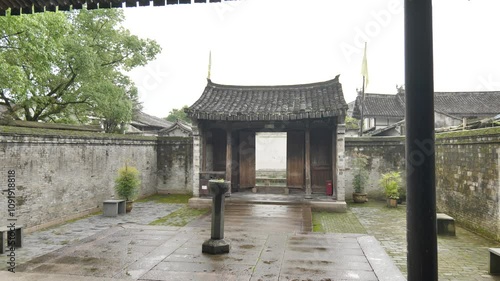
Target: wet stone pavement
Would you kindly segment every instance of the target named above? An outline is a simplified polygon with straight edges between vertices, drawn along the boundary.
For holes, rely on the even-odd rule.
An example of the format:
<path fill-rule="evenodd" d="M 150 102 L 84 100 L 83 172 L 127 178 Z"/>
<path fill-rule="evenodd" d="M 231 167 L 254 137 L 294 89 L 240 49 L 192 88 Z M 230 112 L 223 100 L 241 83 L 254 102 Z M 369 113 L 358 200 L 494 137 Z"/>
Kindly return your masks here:
<path fill-rule="evenodd" d="M 260 280 L 405 280 L 374 237 L 364 234 L 324 234 L 307 232 L 311 229 L 311 212 L 309 207 L 300 206 L 233 204 L 226 206 L 225 223 L 225 238 L 231 242 L 231 250 L 229 254 L 212 256 L 201 252 L 201 243 L 210 237 L 210 215 L 206 215 L 182 228 L 144 225 L 147 220 L 143 218 L 138 222 L 133 221 L 104 228 L 102 215 L 93 217 L 95 225 L 102 225 L 103 230 L 36 258 L 19 266 L 16 280 L 74 280 Z M 160 214 L 148 211 L 151 220 L 156 219 Z M 0 281 L 5 276 L 0 271 Z"/>
<path fill-rule="evenodd" d="M 182 204 L 160 204 L 152 202 L 136 202 L 131 213 L 114 217 L 105 217 L 101 215 L 94 215 L 76 221 L 27 234 L 23 238 L 24 247 L 16 249 L 16 263 L 20 264 L 32 259 L 51 252 L 96 234 L 113 226 L 120 224 L 147 224 L 157 219 L 167 215 L 185 205 Z M 0 270 L 7 270 L 7 257 L 4 255 L 0 255 Z"/>
<path fill-rule="evenodd" d="M 488 274 L 489 256 L 488 248 L 495 247 L 500 247 L 500 243 L 484 238 L 456 225 L 456 237 L 442 236 L 438 236 L 438 272 L 440 281 L 444 281 L 455 280 L 459 281 L 494 280 L 500 281 L 500 276 L 493 276 Z M 370 203 L 360 205 L 356 204 L 350 204 L 349 208 L 356 216 L 365 229 L 366 233 L 375 237 L 405 276 L 407 271 L 406 262 L 406 205 L 400 205 L 395 209 L 385 207 L 384 202 L 368 202 Z"/>

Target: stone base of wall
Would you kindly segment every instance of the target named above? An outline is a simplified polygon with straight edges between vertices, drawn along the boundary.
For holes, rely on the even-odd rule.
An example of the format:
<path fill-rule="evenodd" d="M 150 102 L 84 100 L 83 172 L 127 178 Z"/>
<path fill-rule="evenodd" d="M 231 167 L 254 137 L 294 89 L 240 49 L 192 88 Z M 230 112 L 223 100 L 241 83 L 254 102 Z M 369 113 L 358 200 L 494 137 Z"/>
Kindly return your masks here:
<path fill-rule="evenodd" d="M 71 220 L 74 220 L 82 218 L 88 215 L 96 214 L 100 212 L 102 212 L 102 207 L 96 207 L 79 213 L 61 217 L 55 220 L 47 222 L 34 226 L 26 228 L 24 231 L 26 234 L 40 230 L 44 229 L 64 223 Z"/>

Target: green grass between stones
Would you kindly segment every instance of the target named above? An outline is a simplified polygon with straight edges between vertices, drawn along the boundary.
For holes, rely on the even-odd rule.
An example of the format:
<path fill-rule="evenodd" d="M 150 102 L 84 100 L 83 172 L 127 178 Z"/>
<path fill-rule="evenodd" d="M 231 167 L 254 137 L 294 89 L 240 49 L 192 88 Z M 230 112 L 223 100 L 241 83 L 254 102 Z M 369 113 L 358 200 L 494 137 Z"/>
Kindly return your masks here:
<path fill-rule="evenodd" d="M 353 213 L 349 210 L 345 213 L 319 212 L 313 212 L 313 232 L 334 233 L 353 233 L 366 234 L 367 232 Z"/>
<path fill-rule="evenodd" d="M 210 209 L 192 209 L 187 206 L 184 206 L 179 209 L 173 212 L 166 216 L 149 223 L 151 225 L 173 226 L 180 227 L 184 226 L 193 220 L 199 217 L 208 213 Z"/>
<path fill-rule="evenodd" d="M 170 226 L 180 227 L 184 226 L 195 219 L 199 218 L 199 217 L 208 213 L 210 209 L 192 209 L 187 206 L 188 201 L 192 196 L 188 194 L 173 194 L 163 195 L 157 194 L 135 201 L 138 202 L 148 202 L 152 201 L 157 203 L 172 204 L 184 204 L 181 208 L 161 218 L 149 223 L 149 225 L 153 225 Z"/>
<path fill-rule="evenodd" d="M 161 203 L 180 204 L 187 204 L 189 199 L 193 196 L 192 195 L 186 194 L 172 194 L 164 195 L 157 194 L 138 200 L 135 201 L 138 202 L 146 202 L 153 201 L 157 203 Z"/>

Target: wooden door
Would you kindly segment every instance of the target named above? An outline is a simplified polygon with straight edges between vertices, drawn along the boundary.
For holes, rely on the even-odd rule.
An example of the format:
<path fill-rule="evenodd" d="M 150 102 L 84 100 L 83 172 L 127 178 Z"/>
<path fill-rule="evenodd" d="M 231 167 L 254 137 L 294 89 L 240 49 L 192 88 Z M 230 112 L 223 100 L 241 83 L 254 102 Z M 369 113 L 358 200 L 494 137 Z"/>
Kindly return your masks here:
<path fill-rule="evenodd" d="M 316 193 L 325 193 L 325 184 L 327 180 L 333 180 L 332 177 L 331 155 L 332 137 L 331 130 L 326 128 L 315 128 L 311 130 L 310 138 L 311 150 L 311 179 L 312 191 Z"/>
<path fill-rule="evenodd" d="M 304 188 L 305 182 L 305 169 L 304 164 L 305 158 L 304 151 L 305 133 L 302 131 L 288 131 L 287 134 L 287 186 L 290 187 L 300 188 Z"/>
<path fill-rule="evenodd" d="M 211 139 L 213 155 L 213 171 L 226 171 L 226 144 L 227 140 L 225 131 L 220 129 L 212 129 L 212 135 Z"/>
<path fill-rule="evenodd" d="M 240 178 L 239 187 L 242 188 L 250 188 L 255 186 L 256 173 L 255 140 L 255 132 L 249 132 L 241 131 L 239 135 L 239 180 Z"/>

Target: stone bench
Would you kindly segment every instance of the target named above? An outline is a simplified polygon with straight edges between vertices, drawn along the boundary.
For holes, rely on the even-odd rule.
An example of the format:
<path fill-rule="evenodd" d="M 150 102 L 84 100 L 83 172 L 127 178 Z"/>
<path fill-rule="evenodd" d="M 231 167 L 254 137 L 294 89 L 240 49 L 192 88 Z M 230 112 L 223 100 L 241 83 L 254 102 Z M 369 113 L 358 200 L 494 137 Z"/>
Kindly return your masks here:
<path fill-rule="evenodd" d="M 6 242 L 5 237 L 5 233 L 7 233 L 7 241 L 10 239 L 8 238 L 12 236 L 11 232 L 14 231 L 15 237 L 15 247 L 18 248 L 22 247 L 23 237 L 23 226 L 21 225 L 16 225 L 14 229 L 15 230 L 11 230 L 11 228 L 7 227 L 0 227 L 0 254 L 4 254 L 6 247 L 5 249 Z M 7 243 L 7 248 L 9 248 L 9 246 Z"/>
<path fill-rule="evenodd" d="M 103 216 L 108 217 L 115 217 L 119 214 L 125 214 L 126 212 L 126 205 L 125 200 L 107 200 L 103 201 Z"/>
<path fill-rule="evenodd" d="M 493 275 L 497 275 L 500 274 L 500 248 L 489 248 L 490 255 L 489 272 L 489 273 Z"/>
<path fill-rule="evenodd" d="M 454 236 L 456 235 L 455 230 L 455 222 L 453 218 L 443 213 L 437 213 L 436 217 L 437 227 L 437 234 L 440 235 Z"/>

